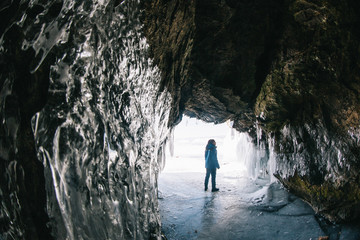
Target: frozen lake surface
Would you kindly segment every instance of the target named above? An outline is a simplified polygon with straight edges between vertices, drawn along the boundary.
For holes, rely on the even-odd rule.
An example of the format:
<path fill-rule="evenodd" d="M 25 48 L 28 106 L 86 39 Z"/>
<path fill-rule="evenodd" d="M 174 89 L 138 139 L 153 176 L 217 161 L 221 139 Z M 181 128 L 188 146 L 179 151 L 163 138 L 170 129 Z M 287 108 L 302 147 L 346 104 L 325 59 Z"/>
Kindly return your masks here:
<path fill-rule="evenodd" d="M 360 239 L 359 226 L 344 225 L 344 226 L 326 224 L 321 218 L 316 217 L 311 207 L 300 199 L 289 193 L 277 183 L 270 183 L 265 180 L 254 181 L 247 178 L 229 176 L 223 175 L 219 169 L 217 180 L 220 191 L 215 193 L 209 191 L 205 192 L 203 186 L 204 174 L 198 173 L 183 173 L 167 172 L 161 174 L 159 180 L 159 200 L 163 231 L 168 240 L 211 239 L 245 239 L 259 240 L 264 239 L 289 240 L 318 239 L 323 236 L 329 236 L 330 240 L 340 239 L 355 240 Z"/>

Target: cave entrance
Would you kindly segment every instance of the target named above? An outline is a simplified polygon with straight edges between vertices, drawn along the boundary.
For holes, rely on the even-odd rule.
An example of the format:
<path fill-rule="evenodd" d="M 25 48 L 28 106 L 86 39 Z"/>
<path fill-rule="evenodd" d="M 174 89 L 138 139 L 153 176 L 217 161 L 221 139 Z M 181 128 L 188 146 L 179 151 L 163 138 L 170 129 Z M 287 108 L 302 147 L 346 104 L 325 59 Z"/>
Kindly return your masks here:
<path fill-rule="evenodd" d="M 309 239 L 324 235 L 314 216 L 314 212 L 311 207 L 285 190 L 278 182 L 272 180 L 269 173 L 272 158 L 259 141 L 254 141 L 245 133 L 240 133 L 231 127 L 231 122 L 214 125 L 184 116 L 181 123 L 175 127 L 172 144 L 174 151 L 167 151 L 165 167 L 159 176 L 158 187 L 159 208 L 161 217 L 162 231 L 168 239 Z M 204 179 L 205 175 L 204 160 L 204 152 L 205 146 L 210 138 L 215 139 L 217 143 L 220 168 L 217 172 L 217 187 L 221 190 L 218 192 L 204 191 Z"/>
<path fill-rule="evenodd" d="M 172 139 L 166 149 L 166 161 L 162 173 L 168 173 L 172 172 L 183 173 L 205 173 L 204 149 L 209 139 L 213 139 L 217 142 L 218 158 L 221 168 L 218 173 L 234 177 L 248 177 L 252 179 L 263 178 L 270 178 L 268 171 L 270 162 L 268 153 L 264 145 L 260 146 L 259 141 L 255 143 L 247 133 L 241 133 L 232 128 L 232 122 L 228 121 L 221 124 L 207 123 L 197 119 L 184 115 L 181 122 L 175 127 Z"/>
<path fill-rule="evenodd" d="M 221 124 L 206 123 L 200 120 L 183 116 L 182 121 L 175 127 L 172 140 L 167 149 L 165 166 L 158 179 L 158 193 L 162 230 L 168 239 L 220 239 L 222 234 L 232 233 L 227 239 L 237 239 L 241 236 L 247 239 L 250 235 L 242 235 L 237 232 L 238 227 L 247 225 L 247 221 L 259 221 L 251 215 L 251 208 L 263 200 L 267 194 L 271 182 L 269 176 L 264 174 L 262 167 L 267 166 L 266 162 L 261 162 L 268 157 L 262 154 L 264 150 L 245 133 L 240 133 L 232 128 L 232 121 Z M 214 139 L 217 143 L 218 157 L 220 168 L 217 172 L 217 187 L 221 190 L 218 192 L 204 191 L 205 164 L 204 155 L 205 147 L 209 139 Z M 270 195 L 277 195 L 286 196 L 281 191 L 279 195 L 279 185 Z M 286 197 L 274 198 L 276 202 L 281 201 Z M 256 232 L 250 228 L 248 232 Z M 229 233 L 223 230 L 229 228 Z M 208 187 L 211 189 L 211 180 Z M 237 216 L 246 216 L 241 219 Z M 260 209 L 257 214 L 261 213 Z"/>
<path fill-rule="evenodd" d="M 188 117 L 185 114 L 180 124 L 175 127 L 172 141 L 166 152 L 166 163 L 163 172 L 189 172 L 203 173 L 205 172 L 204 163 L 204 149 L 209 139 L 215 139 L 217 144 L 219 164 L 221 165 L 221 173 L 226 174 L 230 174 L 236 176 L 242 176 L 247 175 L 246 161 L 242 156 L 247 155 L 243 152 L 239 151 L 240 140 L 241 136 L 232 128 L 232 123 L 229 121 L 221 124 L 207 123 L 197 119 Z M 246 136 L 243 140 L 247 141 Z M 251 144 L 250 142 L 244 144 Z"/>

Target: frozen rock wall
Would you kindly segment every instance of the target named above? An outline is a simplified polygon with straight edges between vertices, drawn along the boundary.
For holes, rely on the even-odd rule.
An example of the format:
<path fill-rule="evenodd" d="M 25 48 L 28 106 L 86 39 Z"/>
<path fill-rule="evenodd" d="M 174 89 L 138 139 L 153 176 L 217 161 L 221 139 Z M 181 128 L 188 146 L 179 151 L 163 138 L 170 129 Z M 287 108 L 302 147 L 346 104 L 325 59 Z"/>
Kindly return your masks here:
<path fill-rule="evenodd" d="M 260 123 L 265 131 L 271 132 L 275 141 L 274 148 L 277 153 L 277 176 L 285 185 L 312 204 L 315 210 L 333 220 L 341 221 L 359 218 L 360 190 L 359 166 L 360 148 L 359 136 L 360 128 L 360 103 L 359 95 L 360 91 L 359 70 L 359 31 L 355 27 L 359 22 L 359 3 L 354 1 L 290 1 L 288 7 L 288 23 L 284 27 L 283 35 L 279 42 L 279 52 L 259 92 L 254 109 Z"/>
<path fill-rule="evenodd" d="M 2 34 L 1 43 L 2 65 L 9 61 L 10 70 L 1 75 L 2 84 L 1 101 L 3 123 L 1 143 L 2 177 L 8 184 L 1 184 L 1 239 L 50 239 L 49 233 L 56 239 L 157 239 L 160 235 L 160 223 L 157 200 L 157 179 L 163 155 L 162 146 L 169 132 L 168 123 L 172 97 L 166 90 L 160 91 L 160 74 L 147 55 L 147 43 L 141 32 L 139 1 L 38 1 L 5 3 L 2 10 L 7 13 L 15 12 Z M 42 108 L 38 105 L 24 121 L 30 127 L 30 115 L 34 115 L 31 121 L 35 142 L 38 160 L 33 155 L 32 164 L 42 163 L 44 168 L 35 173 L 29 171 L 20 155 L 22 146 L 17 138 L 21 134 L 23 111 L 18 99 L 28 100 L 35 92 L 29 92 L 28 96 L 22 96 L 14 88 L 38 87 L 25 82 L 30 79 L 23 79 L 11 57 L 24 59 L 26 51 L 33 53 L 29 57 L 30 64 L 22 66 L 31 78 L 42 77 L 49 91 L 42 99 Z M 19 189 L 20 179 L 35 185 L 34 179 L 40 178 L 45 182 L 33 188 L 46 190 L 46 197 L 42 195 L 42 203 L 28 200 L 24 189 Z M 32 216 L 29 204 L 35 204 L 48 217 L 39 222 L 39 229 L 33 226 L 39 219 Z M 40 236 L 40 228 L 45 232 L 46 236 Z M 47 75 L 39 76 L 45 69 Z"/>

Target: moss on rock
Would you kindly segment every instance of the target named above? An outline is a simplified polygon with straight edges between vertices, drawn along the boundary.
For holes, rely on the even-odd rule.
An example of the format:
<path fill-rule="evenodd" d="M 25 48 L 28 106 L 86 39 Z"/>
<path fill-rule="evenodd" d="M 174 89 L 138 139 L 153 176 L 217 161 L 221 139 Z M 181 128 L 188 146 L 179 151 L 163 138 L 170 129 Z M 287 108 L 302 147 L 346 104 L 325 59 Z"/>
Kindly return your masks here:
<path fill-rule="evenodd" d="M 305 176 L 301 176 L 296 173 L 294 176 L 283 178 L 278 175 L 275 176 L 288 188 L 297 195 L 300 196 L 310 203 L 316 212 L 333 221 L 340 222 L 355 220 L 354 216 L 359 216 L 360 212 L 359 205 L 360 207 L 360 189 L 359 181 L 350 181 L 343 185 L 338 186 L 333 182 L 327 181 L 319 185 L 312 184 Z"/>

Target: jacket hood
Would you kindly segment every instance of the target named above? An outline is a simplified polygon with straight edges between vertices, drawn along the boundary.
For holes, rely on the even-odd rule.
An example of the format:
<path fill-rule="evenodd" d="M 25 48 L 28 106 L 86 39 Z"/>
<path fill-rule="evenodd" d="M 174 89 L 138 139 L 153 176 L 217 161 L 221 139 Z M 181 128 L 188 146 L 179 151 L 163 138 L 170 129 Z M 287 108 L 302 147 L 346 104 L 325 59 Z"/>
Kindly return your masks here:
<path fill-rule="evenodd" d="M 209 143 L 208 145 L 207 143 L 206 149 L 213 149 L 217 147 L 211 143 Z"/>

